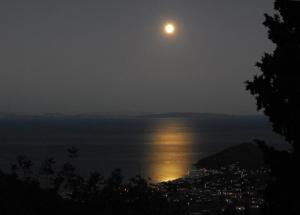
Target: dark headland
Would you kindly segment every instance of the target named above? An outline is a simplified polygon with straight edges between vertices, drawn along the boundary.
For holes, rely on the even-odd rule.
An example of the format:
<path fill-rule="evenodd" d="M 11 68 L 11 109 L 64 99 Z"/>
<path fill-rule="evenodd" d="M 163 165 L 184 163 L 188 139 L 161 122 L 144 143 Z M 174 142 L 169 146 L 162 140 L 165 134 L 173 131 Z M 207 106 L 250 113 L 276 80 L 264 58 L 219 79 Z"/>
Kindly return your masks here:
<path fill-rule="evenodd" d="M 227 166 L 233 164 L 238 164 L 241 168 L 248 169 L 256 169 L 265 165 L 264 163 L 263 156 L 262 152 L 257 144 L 253 143 L 244 143 L 228 148 L 227 148 L 215 154 L 202 159 L 193 165 L 198 168 L 217 169 L 218 169 L 223 166 Z"/>

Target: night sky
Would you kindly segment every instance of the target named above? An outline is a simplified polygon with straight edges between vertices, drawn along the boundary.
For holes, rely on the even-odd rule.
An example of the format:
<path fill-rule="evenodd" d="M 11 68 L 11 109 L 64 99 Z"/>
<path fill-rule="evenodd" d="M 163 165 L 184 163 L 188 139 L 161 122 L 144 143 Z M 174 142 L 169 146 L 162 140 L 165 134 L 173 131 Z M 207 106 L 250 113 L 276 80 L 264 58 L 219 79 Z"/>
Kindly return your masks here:
<path fill-rule="evenodd" d="M 257 70 L 254 66 L 264 52 L 272 50 L 273 45 L 267 40 L 267 31 L 262 24 L 264 19 L 263 13 L 272 11 L 273 0 L 253 0 L 249 1 L 231 0 L 107 0 L 35 0 L 0 0 L 0 112 L 13 112 L 36 114 L 54 112 L 71 114 L 84 113 L 131 113 L 154 112 L 206 112 L 240 114 L 256 114 L 255 100 L 245 89 L 244 81 L 251 78 Z M 162 25 L 169 19 L 176 24 L 177 31 L 174 36 L 168 37 L 162 33 Z"/>

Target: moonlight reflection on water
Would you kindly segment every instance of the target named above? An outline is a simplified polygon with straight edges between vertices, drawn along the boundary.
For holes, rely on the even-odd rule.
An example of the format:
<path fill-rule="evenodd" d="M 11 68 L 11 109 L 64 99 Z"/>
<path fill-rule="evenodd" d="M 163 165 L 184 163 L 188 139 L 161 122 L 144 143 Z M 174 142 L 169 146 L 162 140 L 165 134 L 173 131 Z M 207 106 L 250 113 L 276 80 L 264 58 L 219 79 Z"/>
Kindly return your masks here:
<path fill-rule="evenodd" d="M 186 174 L 187 171 L 191 162 L 191 158 L 190 154 L 192 150 L 193 137 L 192 133 L 183 121 L 178 120 L 170 120 L 159 123 L 157 125 L 150 137 L 150 141 L 149 160 L 146 174 L 151 176 L 151 179 L 155 182 L 159 182 L 173 180 L 177 178 L 181 177 Z"/>

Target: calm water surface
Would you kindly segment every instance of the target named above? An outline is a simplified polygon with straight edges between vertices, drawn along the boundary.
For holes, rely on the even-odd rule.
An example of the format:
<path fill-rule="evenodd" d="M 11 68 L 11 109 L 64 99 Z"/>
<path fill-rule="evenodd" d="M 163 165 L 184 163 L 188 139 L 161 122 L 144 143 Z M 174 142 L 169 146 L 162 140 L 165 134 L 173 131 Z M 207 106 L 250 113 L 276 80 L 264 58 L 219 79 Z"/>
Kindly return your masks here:
<path fill-rule="evenodd" d="M 176 120 L 169 120 L 167 121 L 161 121 L 155 126 L 153 130 L 149 135 L 149 149 L 147 157 L 147 164 L 145 170 L 145 175 L 150 176 L 153 180 L 158 181 L 165 181 L 175 179 L 185 175 L 194 160 L 201 156 L 199 152 L 193 153 L 197 150 L 194 150 L 196 138 L 192 130 L 188 127 L 184 121 Z"/>
<path fill-rule="evenodd" d="M 18 154 L 26 154 L 37 163 L 47 157 L 55 157 L 59 163 L 66 159 L 66 149 L 72 145 L 79 149 L 79 156 L 75 163 L 81 173 L 86 174 L 91 171 L 100 171 L 103 175 L 107 175 L 115 168 L 122 168 L 125 177 L 131 177 L 138 174 L 149 177 L 155 182 L 171 180 L 185 175 L 190 166 L 201 158 L 219 151 L 227 147 L 257 138 L 264 139 L 273 144 L 282 144 L 282 139 L 272 133 L 270 126 L 265 119 L 257 118 L 186 119 L 182 118 L 170 118 L 136 119 L 128 119 L 71 120 L 48 120 L 37 121 L 33 120 L 22 122 L 0 121 L 0 167 L 5 170 Z"/>

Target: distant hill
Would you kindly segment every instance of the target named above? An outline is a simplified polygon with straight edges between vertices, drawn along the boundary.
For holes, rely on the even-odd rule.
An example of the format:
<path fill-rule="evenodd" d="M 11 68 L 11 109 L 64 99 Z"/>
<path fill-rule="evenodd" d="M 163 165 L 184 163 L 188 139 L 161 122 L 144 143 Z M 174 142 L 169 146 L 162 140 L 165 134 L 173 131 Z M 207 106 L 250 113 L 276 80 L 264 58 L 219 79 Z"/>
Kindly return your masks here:
<path fill-rule="evenodd" d="M 86 113 L 71 115 L 73 114 L 53 113 L 49 113 L 33 115 L 29 114 L 15 113 L 8 113 L 0 112 L 0 118 L 17 119 L 46 119 L 53 118 L 55 119 L 60 118 L 71 119 L 94 118 L 126 118 L 130 117 L 135 118 L 133 117 L 144 118 L 197 118 L 213 120 L 216 119 L 239 119 L 243 118 L 248 119 L 261 119 L 265 120 L 267 118 L 263 115 L 236 115 L 232 114 L 212 113 L 208 113 L 186 112 L 167 112 L 161 113 L 139 114 L 123 114 L 101 113 Z"/>
<path fill-rule="evenodd" d="M 209 113 L 205 113 L 185 112 L 168 112 L 166 113 L 157 113 L 149 114 L 139 115 L 140 117 L 159 118 L 193 118 L 212 119 L 223 119 L 242 118 L 250 118 L 265 119 L 265 116 L 261 115 L 237 115 L 229 114 Z"/>
<path fill-rule="evenodd" d="M 195 164 L 194 165 L 199 168 L 209 168 L 216 169 L 222 166 L 227 166 L 233 163 L 239 163 L 240 167 L 248 169 L 254 169 L 265 165 L 263 160 L 263 156 L 261 151 L 257 145 L 253 143 L 243 143 L 226 149 L 218 153 L 200 160 Z"/>

